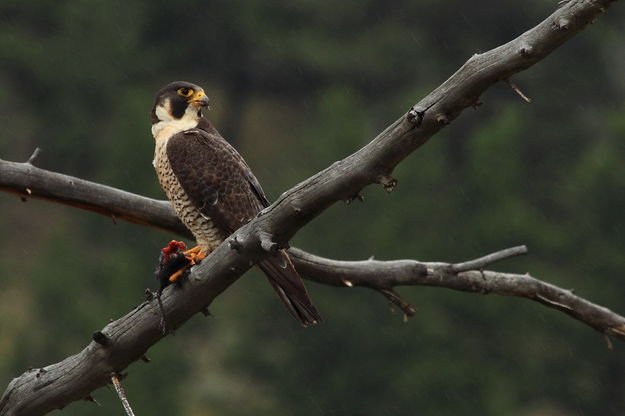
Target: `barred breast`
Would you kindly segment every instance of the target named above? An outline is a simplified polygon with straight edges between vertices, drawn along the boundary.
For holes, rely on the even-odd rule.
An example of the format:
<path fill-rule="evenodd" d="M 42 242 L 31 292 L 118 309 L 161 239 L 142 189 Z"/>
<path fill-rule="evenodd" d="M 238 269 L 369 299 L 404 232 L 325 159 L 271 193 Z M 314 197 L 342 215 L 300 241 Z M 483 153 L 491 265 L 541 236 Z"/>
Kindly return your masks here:
<path fill-rule="evenodd" d="M 166 150 L 167 140 L 157 140 L 154 159 L 153 163 L 161 186 L 171 203 L 177 215 L 180 219 L 193 234 L 197 243 L 202 249 L 207 254 L 214 250 L 223 240 L 223 236 L 210 219 L 202 215 L 199 210 L 195 208 L 177 179 L 170 165 Z"/>

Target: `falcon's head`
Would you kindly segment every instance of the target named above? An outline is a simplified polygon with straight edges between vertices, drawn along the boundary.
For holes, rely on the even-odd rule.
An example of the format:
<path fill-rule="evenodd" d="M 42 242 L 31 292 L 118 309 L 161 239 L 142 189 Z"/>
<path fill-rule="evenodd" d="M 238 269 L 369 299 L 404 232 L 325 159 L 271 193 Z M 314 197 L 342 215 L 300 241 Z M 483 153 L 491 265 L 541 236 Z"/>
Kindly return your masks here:
<path fill-rule="evenodd" d="M 201 111 L 202 107 L 208 107 L 209 100 L 204 91 L 200 86 L 184 81 L 178 81 L 168 84 L 157 92 L 153 108 L 151 112 L 152 125 L 162 122 L 166 123 L 173 122 L 180 122 L 192 124 L 196 124 L 202 116 Z"/>

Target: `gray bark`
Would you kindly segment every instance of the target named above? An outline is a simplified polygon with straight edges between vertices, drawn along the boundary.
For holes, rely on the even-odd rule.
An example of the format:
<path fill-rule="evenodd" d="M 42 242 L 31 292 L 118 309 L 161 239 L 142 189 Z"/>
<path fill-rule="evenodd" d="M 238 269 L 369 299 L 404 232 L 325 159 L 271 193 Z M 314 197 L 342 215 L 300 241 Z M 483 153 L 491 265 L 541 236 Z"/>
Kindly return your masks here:
<path fill-rule="evenodd" d="M 390 175 L 396 165 L 454 119 L 466 108 L 476 104 L 480 96 L 489 86 L 533 65 L 602 14 L 613 1 L 571 0 L 562 4 L 552 15 L 514 40 L 482 54 L 472 56 L 458 71 L 363 148 L 289 190 L 251 222 L 234 233 L 238 249 L 232 250 L 227 241 L 191 272 L 188 284 L 181 289 L 167 288 L 162 299 L 169 326 L 176 328 L 205 307 L 250 267 L 250 263 L 266 255 L 262 247 L 270 247 L 274 242 L 283 247 L 295 233 L 334 202 L 351 199 L 370 183 L 380 183 L 390 192 L 397 183 Z M 293 249 L 298 268 L 320 282 L 345 286 L 366 286 L 378 290 L 409 314 L 409 306 L 391 289 L 398 284 L 426 284 L 482 293 L 496 293 L 526 297 L 562 311 L 609 335 L 625 340 L 625 319 L 606 309 L 579 298 L 569 292 L 527 276 L 469 270 L 507 256 L 504 252 L 472 262 L 459 264 L 423 263 L 407 260 L 396 262 L 340 262 L 321 258 Z M 11 382 L 0 401 L 0 415 L 40 415 L 78 400 L 88 398 L 91 391 L 109 382 L 112 374 L 118 374 L 164 336 L 159 327 L 160 313 L 155 301 L 148 300 L 98 332 L 83 351 L 58 363 L 28 371 Z M 124 219 L 186 234 L 165 203 L 140 197 L 110 188 L 37 169 L 29 161 L 25 164 L 2 162 L 0 168 L 1 188 L 28 197 L 46 198 Z"/>

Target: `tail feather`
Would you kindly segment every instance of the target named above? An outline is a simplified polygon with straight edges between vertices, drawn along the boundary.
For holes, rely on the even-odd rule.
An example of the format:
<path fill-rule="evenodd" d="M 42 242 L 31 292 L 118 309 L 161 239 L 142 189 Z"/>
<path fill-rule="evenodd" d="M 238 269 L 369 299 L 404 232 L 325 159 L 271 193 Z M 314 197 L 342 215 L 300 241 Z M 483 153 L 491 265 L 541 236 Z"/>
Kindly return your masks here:
<path fill-rule="evenodd" d="M 280 299 L 294 318 L 299 321 L 302 326 L 306 326 L 320 322 L 321 318 L 319 313 L 313 304 L 300 277 L 285 251 L 281 250 L 279 253 L 262 261 L 258 265 L 266 275 L 274 290 Z"/>

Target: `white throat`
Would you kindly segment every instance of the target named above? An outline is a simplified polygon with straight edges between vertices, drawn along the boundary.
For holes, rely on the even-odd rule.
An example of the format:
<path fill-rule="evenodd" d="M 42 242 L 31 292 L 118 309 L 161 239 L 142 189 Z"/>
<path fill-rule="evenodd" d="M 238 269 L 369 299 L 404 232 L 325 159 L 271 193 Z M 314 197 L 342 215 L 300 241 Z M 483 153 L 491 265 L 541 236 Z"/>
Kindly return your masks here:
<path fill-rule="evenodd" d="M 156 115 L 160 121 L 152 125 L 151 131 L 156 141 L 167 140 L 175 134 L 196 127 L 199 121 L 198 109 L 191 105 L 189 105 L 182 117 L 180 119 L 176 119 L 171 116 L 170 109 L 170 104 L 169 100 L 162 105 L 157 106 L 156 111 Z"/>

